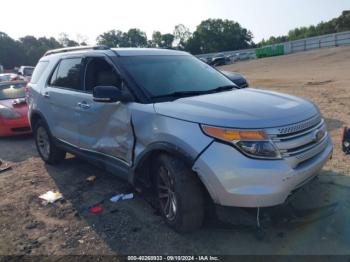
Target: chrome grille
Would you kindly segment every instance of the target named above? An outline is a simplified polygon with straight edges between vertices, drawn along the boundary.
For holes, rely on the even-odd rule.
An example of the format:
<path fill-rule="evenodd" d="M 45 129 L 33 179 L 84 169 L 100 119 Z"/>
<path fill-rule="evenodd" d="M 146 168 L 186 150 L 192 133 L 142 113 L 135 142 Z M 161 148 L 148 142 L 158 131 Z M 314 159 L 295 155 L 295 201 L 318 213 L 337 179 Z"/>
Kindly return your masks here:
<path fill-rule="evenodd" d="M 282 127 L 274 128 L 266 130 L 269 135 L 271 139 L 279 150 L 284 158 L 295 168 L 300 164 L 312 158 L 323 151 L 326 147 L 328 142 L 328 136 L 325 123 L 321 116 L 316 116 L 299 123 Z"/>
<path fill-rule="evenodd" d="M 304 161 L 311 157 L 309 155 L 314 156 L 323 151 L 327 146 L 327 139 L 326 137 L 316 146 L 312 147 L 312 148 L 297 155 L 296 154 L 296 158 L 302 161 Z"/>
<path fill-rule="evenodd" d="M 319 115 L 316 116 L 308 120 L 304 121 L 300 123 L 295 124 L 283 127 L 277 129 L 280 135 L 287 135 L 291 133 L 299 132 L 303 130 L 307 129 L 316 125 L 320 123 L 321 121 L 321 119 Z"/>

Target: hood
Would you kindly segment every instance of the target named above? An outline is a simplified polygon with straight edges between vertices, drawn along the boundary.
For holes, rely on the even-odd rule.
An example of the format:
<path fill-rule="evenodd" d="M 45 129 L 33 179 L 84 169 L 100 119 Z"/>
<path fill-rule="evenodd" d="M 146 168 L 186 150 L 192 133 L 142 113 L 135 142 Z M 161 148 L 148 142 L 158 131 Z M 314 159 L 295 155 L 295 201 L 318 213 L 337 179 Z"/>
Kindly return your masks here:
<path fill-rule="evenodd" d="M 319 113 L 318 109 L 310 102 L 300 98 L 275 92 L 260 90 L 249 88 L 199 96 L 183 98 L 171 102 L 157 103 L 154 106 L 157 113 L 167 116 L 198 123 L 216 126 L 238 128 L 264 128 L 284 126 L 302 121 L 312 117 Z"/>

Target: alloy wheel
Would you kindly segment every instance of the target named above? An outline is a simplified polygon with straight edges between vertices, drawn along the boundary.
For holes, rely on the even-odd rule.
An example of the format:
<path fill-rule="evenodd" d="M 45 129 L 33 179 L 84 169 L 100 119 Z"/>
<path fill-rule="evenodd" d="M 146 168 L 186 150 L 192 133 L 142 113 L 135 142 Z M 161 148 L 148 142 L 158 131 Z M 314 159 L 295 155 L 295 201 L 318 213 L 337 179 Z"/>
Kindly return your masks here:
<path fill-rule="evenodd" d="M 44 127 L 40 126 L 37 130 L 37 137 L 36 137 L 39 150 L 42 156 L 46 159 L 48 159 L 50 154 L 50 145 L 48 133 Z"/>
<path fill-rule="evenodd" d="M 174 188 L 174 182 L 170 174 L 168 168 L 167 170 L 164 166 L 160 166 L 158 173 L 159 178 L 157 186 L 158 190 L 158 196 L 160 204 L 160 208 L 161 208 L 165 216 L 169 221 L 173 221 L 176 217 L 178 206 L 178 205 Z"/>

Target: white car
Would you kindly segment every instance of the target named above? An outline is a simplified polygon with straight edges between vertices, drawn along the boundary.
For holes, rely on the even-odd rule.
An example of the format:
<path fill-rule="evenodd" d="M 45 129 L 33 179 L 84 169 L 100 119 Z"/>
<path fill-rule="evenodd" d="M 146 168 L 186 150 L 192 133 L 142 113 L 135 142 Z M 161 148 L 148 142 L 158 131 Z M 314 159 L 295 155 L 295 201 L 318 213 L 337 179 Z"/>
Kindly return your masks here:
<path fill-rule="evenodd" d="M 33 73 L 34 69 L 34 67 L 32 66 L 21 66 L 18 71 L 18 75 L 20 75 L 23 80 L 27 82 L 29 82 Z"/>

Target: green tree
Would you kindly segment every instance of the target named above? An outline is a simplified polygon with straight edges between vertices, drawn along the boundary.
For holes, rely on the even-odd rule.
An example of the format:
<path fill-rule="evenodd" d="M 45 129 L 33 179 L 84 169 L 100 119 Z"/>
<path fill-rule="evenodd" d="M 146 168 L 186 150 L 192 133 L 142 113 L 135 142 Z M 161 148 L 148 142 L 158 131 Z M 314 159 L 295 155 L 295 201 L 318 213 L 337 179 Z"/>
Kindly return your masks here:
<path fill-rule="evenodd" d="M 152 42 L 155 47 L 163 48 L 167 48 L 169 49 L 173 47 L 174 37 L 174 35 L 167 33 L 169 34 L 160 34 L 162 33 L 158 31 L 154 31 L 152 35 Z"/>
<path fill-rule="evenodd" d="M 64 33 L 60 33 L 58 40 L 61 46 L 66 47 L 78 46 L 80 44 L 76 41 L 71 39 L 70 40 L 68 34 Z"/>
<path fill-rule="evenodd" d="M 342 14 L 337 20 L 335 27 L 337 32 L 340 32 L 350 30 L 350 10 L 346 10 L 348 11 L 343 11 Z"/>
<path fill-rule="evenodd" d="M 104 33 L 98 36 L 97 41 L 98 44 L 101 45 L 105 45 L 111 47 L 119 47 L 127 45 L 124 42 L 124 35 L 122 31 L 118 30 L 111 30 L 109 31 Z"/>
<path fill-rule="evenodd" d="M 73 40 L 69 39 L 67 42 L 67 47 L 70 47 L 79 46 L 79 43 Z"/>
<path fill-rule="evenodd" d="M 52 37 L 50 38 L 43 37 L 39 38 L 38 39 L 33 36 L 27 36 L 20 38 L 19 41 L 21 48 L 25 54 L 24 57 L 25 62 L 23 62 L 27 65 L 35 65 L 39 59 L 43 56 L 45 52 L 51 49 L 55 49 L 61 47 L 62 47 L 62 45 Z"/>
<path fill-rule="evenodd" d="M 200 36 L 199 36 L 197 31 L 195 31 L 192 36 L 192 37 L 189 38 L 184 47 L 185 50 L 193 54 L 197 54 L 204 53 L 202 45 L 202 41 Z"/>
<path fill-rule="evenodd" d="M 192 36 L 192 34 L 189 29 L 182 24 L 178 24 L 180 25 L 176 25 L 173 33 L 174 37 L 175 44 L 178 49 L 185 49 L 186 45 L 188 41 Z"/>
<path fill-rule="evenodd" d="M 147 38 L 146 33 L 136 28 L 132 28 L 134 29 L 130 29 L 127 33 L 124 33 L 123 35 L 125 42 L 125 46 L 123 42 L 124 47 L 147 47 Z"/>
<path fill-rule="evenodd" d="M 162 46 L 160 47 L 171 49 L 173 47 L 174 35 L 169 33 L 165 34 L 163 34 L 162 37 Z"/>
<path fill-rule="evenodd" d="M 267 40 L 264 40 L 264 39 L 258 44 L 259 48 L 260 46 L 269 45 L 280 43 L 288 41 L 288 37 L 286 36 L 280 36 L 276 37 L 272 36 Z"/>
<path fill-rule="evenodd" d="M 147 40 L 147 47 L 149 48 L 153 48 L 157 47 L 155 43 L 154 44 L 153 40 Z"/>
<path fill-rule="evenodd" d="M 14 40 L 5 33 L 4 32 L 0 32 L 0 64 L 9 69 L 22 64 L 25 62 L 25 55 L 21 47 L 20 43 Z"/>
<path fill-rule="evenodd" d="M 152 42 L 155 48 L 156 47 L 160 47 L 162 44 L 162 36 L 161 32 L 157 31 L 154 31 L 152 35 Z"/>
<path fill-rule="evenodd" d="M 322 22 L 316 25 L 317 26 L 312 25 L 308 27 L 303 27 L 297 28 L 290 30 L 286 36 L 272 37 L 268 40 L 262 40 L 259 44 L 259 46 L 274 44 L 301 39 L 304 38 L 336 33 L 350 30 L 350 10 L 342 11 L 342 14 L 337 18 L 332 19 L 326 22 Z"/>
<path fill-rule="evenodd" d="M 128 30 L 128 32 L 123 32 L 119 30 L 111 30 L 102 34 L 98 36 L 97 41 L 98 45 L 105 45 L 111 47 L 145 47 L 148 45 L 147 38 L 145 32 L 135 28 Z"/>
<path fill-rule="evenodd" d="M 240 26 L 240 24 L 233 21 L 228 20 L 216 19 L 207 19 L 209 20 L 202 21 L 200 25 L 199 25 L 191 38 L 189 39 L 185 49 L 191 52 L 196 53 L 205 53 L 227 51 L 247 48 L 251 46 L 253 43 L 252 39 L 253 37 L 252 33 L 248 30 Z"/>

